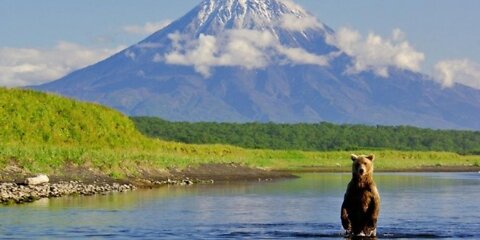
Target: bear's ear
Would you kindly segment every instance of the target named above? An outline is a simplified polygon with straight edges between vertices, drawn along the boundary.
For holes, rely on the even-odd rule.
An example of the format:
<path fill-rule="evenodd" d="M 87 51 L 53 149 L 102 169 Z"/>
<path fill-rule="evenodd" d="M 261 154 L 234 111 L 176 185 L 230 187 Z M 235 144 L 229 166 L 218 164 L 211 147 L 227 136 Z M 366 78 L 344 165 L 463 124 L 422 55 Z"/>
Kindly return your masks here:
<path fill-rule="evenodd" d="M 370 161 L 374 161 L 375 157 L 372 153 L 370 156 L 369 154 L 366 158 L 370 160 Z"/>
<path fill-rule="evenodd" d="M 354 154 L 351 154 L 351 159 L 352 161 L 356 161 L 358 158 L 358 156 Z"/>

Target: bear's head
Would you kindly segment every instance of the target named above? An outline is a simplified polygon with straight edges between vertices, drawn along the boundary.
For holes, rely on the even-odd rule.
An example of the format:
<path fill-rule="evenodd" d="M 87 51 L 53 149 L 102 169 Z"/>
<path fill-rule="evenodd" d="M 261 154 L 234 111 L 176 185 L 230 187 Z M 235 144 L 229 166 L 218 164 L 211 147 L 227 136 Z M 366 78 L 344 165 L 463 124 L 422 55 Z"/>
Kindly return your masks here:
<path fill-rule="evenodd" d="M 352 172 L 353 176 L 360 178 L 362 178 L 366 176 L 371 176 L 373 173 L 373 162 L 375 158 L 374 155 L 367 155 L 369 156 L 362 155 L 358 156 L 352 153 L 351 158 L 353 162 L 352 167 Z"/>

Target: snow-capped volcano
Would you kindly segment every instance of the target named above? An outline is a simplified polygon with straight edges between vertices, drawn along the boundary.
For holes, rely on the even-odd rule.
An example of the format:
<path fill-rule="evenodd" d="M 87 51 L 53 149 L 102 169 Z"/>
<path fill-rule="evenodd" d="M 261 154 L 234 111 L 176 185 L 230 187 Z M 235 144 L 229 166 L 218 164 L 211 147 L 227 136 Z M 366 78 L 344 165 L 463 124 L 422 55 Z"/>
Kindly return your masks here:
<path fill-rule="evenodd" d="M 463 128 L 480 129 L 480 91 L 461 85 L 446 89 L 429 78 L 414 71 L 423 56 L 415 53 L 395 55 L 395 51 L 410 50 L 409 44 L 403 44 L 398 48 L 387 44 L 388 58 L 377 67 L 369 66 L 373 61 L 376 65 L 382 58 L 355 58 L 352 53 L 365 50 L 360 47 L 347 45 L 351 42 L 339 42 L 347 46 L 346 50 L 333 43 L 335 32 L 291 0 L 204 0 L 184 16 L 140 42 L 101 62 L 70 74 L 59 80 L 36 87 L 41 90 L 54 92 L 80 99 L 98 102 L 115 108 L 129 115 L 144 115 L 157 116 L 171 120 L 194 121 L 226 121 L 233 122 L 260 121 L 289 122 L 316 122 L 321 121 L 396 125 L 401 124 L 440 128 Z M 406 57 L 416 60 L 408 62 Z"/>
<path fill-rule="evenodd" d="M 205 0 L 182 18 L 174 22 L 168 27 L 154 34 L 137 45 L 137 49 L 130 49 L 127 53 L 131 56 L 138 56 L 143 54 L 142 48 L 162 44 L 163 48 L 159 49 L 153 57 L 154 61 L 158 63 L 163 62 L 168 64 L 193 66 L 196 71 L 206 77 L 211 75 L 211 67 L 242 67 L 248 69 L 262 69 L 269 65 L 307 64 L 323 66 L 328 65 L 330 54 L 335 52 L 336 48 L 326 43 L 326 36 L 334 31 L 325 26 L 299 6 L 288 0 Z M 147 54 L 146 58 L 152 57 Z"/>
<path fill-rule="evenodd" d="M 299 29 L 309 23 L 311 28 L 323 28 L 322 24 L 316 21 L 314 17 L 307 13 L 304 9 L 292 2 L 287 0 L 225 0 L 221 1 L 217 0 L 205 0 L 190 13 L 195 17 L 192 21 L 188 29 L 197 35 L 201 33 L 215 35 L 226 29 L 250 29 L 270 31 L 277 36 L 281 35 L 276 33 L 281 25 L 287 28 Z"/>

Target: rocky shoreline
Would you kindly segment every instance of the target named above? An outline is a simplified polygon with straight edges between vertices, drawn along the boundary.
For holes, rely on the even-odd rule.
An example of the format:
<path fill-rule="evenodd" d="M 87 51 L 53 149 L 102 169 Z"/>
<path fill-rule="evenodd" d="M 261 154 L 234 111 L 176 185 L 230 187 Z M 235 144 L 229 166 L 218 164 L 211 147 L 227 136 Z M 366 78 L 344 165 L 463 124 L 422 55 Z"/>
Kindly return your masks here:
<path fill-rule="evenodd" d="M 17 204 L 33 202 L 43 198 L 53 198 L 72 195 L 85 196 L 118 192 L 124 192 L 136 190 L 138 188 L 154 188 L 169 185 L 175 185 L 186 186 L 194 184 L 211 184 L 219 182 L 254 181 L 267 181 L 275 179 L 288 178 L 294 177 L 292 174 L 286 173 L 275 172 L 243 166 L 235 164 L 209 164 L 181 170 L 157 171 L 146 172 L 138 176 L 130 176 L 122 180 L 114 179 L 94 171 L 79 167 L 69 167 L 65 168 L 64 175 L 57 176 L 33 175 L 16 166 L 9 167 L 0 172 L 0 205 Z M 43 179 L 45 182 L 38 181 Z"/>
<path fill-rule="evenodd" d="M 68 182 L 50 183 L 45 183 L 38 185 L 31 185 L 12 183 L 0 183 L 0 204 L 25 203 L 32 202 L 44 198 L 53 198 L 71 195 L 80 195 L 85 196 L 115 192 L 123 192 L 135 190 L 135 186 L 131 184 L 107 183 L 98 183 L 88 184 L 77 181 L 72 181 Z"/>
<path fill-rule="evenodd" d="M 54 198 L 73 195 L 82 196 L 89 196 L 99 194 L 106 194 L 110 193 L 134 191 L 138 188 L 150 188 L 168 185 L 173 185 L 186 186 L 196 184 L 213 184 L 215 180 L 192 180 L 187 178 L 180 180 L 175 180 L 169 179 L 162 181 L 153 181 L 144 179 L 138 180 L 140 179 L 134 180 L 135 184 L 129 183 L 103 183 L 95 182 L 90 184 L 79 181 L 75 181 L 52 183 L 45 183 L 37 185 L 20 184 L 16 183 L 0 183 L 0 204 L 6 205 L 11 204 L 19 204 L 32 202 L 44 198 Z"/>

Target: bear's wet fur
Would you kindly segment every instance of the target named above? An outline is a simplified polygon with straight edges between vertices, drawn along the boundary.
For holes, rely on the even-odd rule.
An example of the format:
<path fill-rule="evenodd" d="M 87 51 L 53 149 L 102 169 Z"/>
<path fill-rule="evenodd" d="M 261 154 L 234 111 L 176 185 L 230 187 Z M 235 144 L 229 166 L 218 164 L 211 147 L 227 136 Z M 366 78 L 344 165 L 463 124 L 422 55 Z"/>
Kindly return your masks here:
<path fill-rule="evenodd" d="M 363 155 L 359 156 L 352 154 L 351 156 L 352 162 L 352 178 L 347 188 L 341 210 L 341 217 L 343 228 L 346 230 L 348 235 L 354 237 L 359 236 L 372 237 L 376 237 L 376 228 L 380 207 L 380 196 L 373 178 L 373 162 L 375 158 L 374 155 Z"/>

